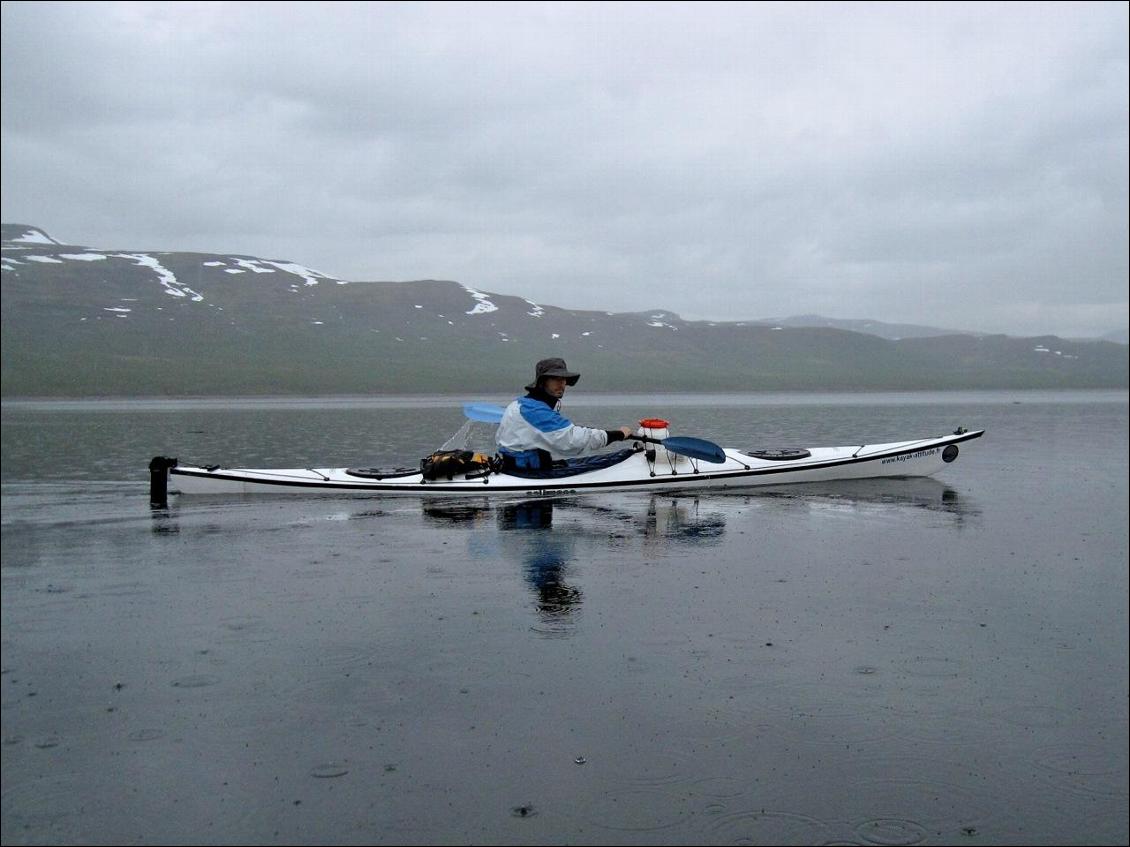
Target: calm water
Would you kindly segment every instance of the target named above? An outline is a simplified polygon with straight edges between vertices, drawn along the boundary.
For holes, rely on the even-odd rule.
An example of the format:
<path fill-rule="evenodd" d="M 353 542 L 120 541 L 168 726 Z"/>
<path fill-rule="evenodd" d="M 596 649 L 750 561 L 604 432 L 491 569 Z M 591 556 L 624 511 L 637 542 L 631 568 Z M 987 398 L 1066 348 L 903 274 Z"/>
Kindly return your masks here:
<path fill-rule="evenodd" d="M 457 399 L 4 403 L 2 436 L 2 841 L 28 843 L 1123 844 L 1128 840 L 1127 394 L 1098 392 L 643 398 L 568 398 L 574 419 L 607 427 L 665 413 L 674 432 L 746 448 L 896 441 L 966 427 L 989 431 L 938 478 L 782 488 L 745 495 L 607 495 L 529 503 L 365 498 L 197 498 L 150 511 L 146 466 L 151 455 L 242 465 L 412 465 L 461 425 Z"/>

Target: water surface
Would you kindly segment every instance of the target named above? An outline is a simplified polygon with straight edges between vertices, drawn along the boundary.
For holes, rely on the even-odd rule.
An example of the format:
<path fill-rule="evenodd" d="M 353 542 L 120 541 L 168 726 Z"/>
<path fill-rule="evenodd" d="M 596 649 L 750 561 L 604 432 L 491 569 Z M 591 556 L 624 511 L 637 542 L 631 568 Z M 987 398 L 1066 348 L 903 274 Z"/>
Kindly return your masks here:
<path fill-rule="evenodd" d="M 862 481 L 701 496 L 604 495 L 529 502 L 348 497 L 174 499 L 168 509 L 149 509 L 146 466 L 151 455 L 243 465 L 413 464 L 459 427 L 459 400 L 443 398 L 7 403 L 3 407 L 2 835 L 5 843 L 166 843 L 1011 844 L 1126 843 L 1127 833 L 1127 398 L 1125 392 L 631 398 L 569 397 L 575 419 L 604 427 L 665 413 L 676 433 L 748 448 L 898 441 L 964 427 L 987 429 L 938 479 Z"/>

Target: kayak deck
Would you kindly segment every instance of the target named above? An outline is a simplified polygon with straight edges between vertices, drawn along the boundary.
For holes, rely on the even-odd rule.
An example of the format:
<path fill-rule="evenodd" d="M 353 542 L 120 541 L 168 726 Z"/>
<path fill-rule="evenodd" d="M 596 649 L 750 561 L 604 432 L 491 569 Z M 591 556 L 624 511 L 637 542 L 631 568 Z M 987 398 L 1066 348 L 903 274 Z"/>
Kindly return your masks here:
<path fill-rule="evenodd" d="M 427 481 L 419 470 L 402 469 L 386 471 L 328 468 L 260 469 L 186 466 L 170 459 L 167 472 L 170 491 L 181 494 L 344 493 L 399 494 L 459 494 L 510 493 L 525 496 L 567 494 L 597 490 L 668 490 L 718 488 L 731 489 L 802 482 L 868 478 L 933 475 L 954 461 L 960 452 L 958 445 L 983 436 L 983 431 L 959 431 L 951 435 L 884 444 L 766 451 L 724 448 L 725 461 L 717 464 L 643 449 L 622 452 L 624 456 L 611 464 L 547 478 L 505 472 Z"/>

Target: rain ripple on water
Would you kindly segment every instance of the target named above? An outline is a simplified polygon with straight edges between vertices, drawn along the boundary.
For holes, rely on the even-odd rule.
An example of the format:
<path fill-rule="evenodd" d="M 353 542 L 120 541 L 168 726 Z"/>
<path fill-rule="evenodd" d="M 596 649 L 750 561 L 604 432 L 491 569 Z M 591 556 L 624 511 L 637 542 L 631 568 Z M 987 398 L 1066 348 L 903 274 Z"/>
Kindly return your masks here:
<path fill-rule="evenodd" d="M 1128 757 L 1126 748 L 1118 749 L 1113 747 L 1088 744 L 1057 744 L 1038 750 L 1034 761 L 1043 775 L 1054 787 L 1081 795 L 1112 798 L 1128 796 Z"/>
<path fill-rule="evenodd" d="M 740 845 L 747 844 L 806 845 L 828 843 L 835 835 L 833 828 L 829 823 L 808 815 L 792 812 L 760 809 L 736 812 L 722 816 L 712 824 L 711 829 L 717 839 L 724 843 Z"/>

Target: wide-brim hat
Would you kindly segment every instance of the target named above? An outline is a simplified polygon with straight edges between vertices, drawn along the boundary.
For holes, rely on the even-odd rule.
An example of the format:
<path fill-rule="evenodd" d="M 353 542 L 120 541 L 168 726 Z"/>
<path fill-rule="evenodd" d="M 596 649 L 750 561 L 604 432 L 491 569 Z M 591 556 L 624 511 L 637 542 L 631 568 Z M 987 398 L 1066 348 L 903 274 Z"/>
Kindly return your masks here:
<path fill-rule="evenodd" d="M 568 386 L 575 385 L 580 378 L 580 374 L 569 370 L 564 360 L 560 358 L 549 358 L 538 361 L 535 371 L 535 378 L 533 382 L 525 386 L 527 391 L 534 390 L 544 377 L 564 377 Z"/>

